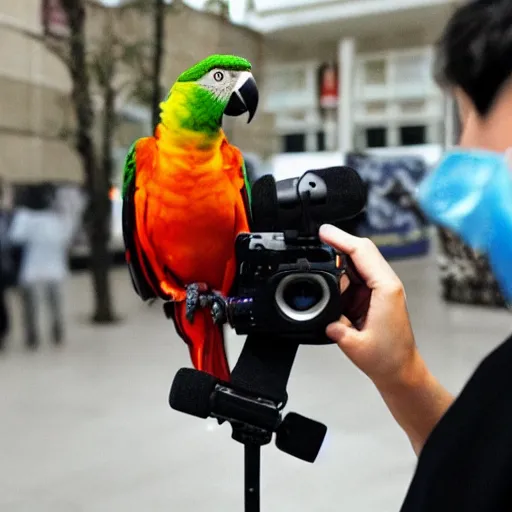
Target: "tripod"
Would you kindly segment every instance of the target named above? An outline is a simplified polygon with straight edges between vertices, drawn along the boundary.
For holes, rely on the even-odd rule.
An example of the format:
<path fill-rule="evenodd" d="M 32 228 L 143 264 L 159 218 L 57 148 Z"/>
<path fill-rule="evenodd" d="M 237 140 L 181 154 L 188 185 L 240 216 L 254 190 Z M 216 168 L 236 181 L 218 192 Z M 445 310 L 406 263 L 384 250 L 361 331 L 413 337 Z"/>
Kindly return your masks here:
<path fill-rule="evenodd" d="M 244 449 L 245 449 L 244 456 L 245 457 L 244 464 L 245 508 L 245 512 L 260 512 L 260 466 L 261 446 L 256 444 L 245 444 Z"/>
<path fill-rule="evenodd" d="M 298 347 L 297 343 L 275 335 L 263 338 L 256 336 L 249 336 L 231 375 L 231 382 L 226 384 L 207 374 L 189 369 L 180 370 L 174 380 L 170 395 L 170 404 L 173 409 L 202 418 L 215 417 L 222 423 L 228 421 L 232 427 L 232 438 L 244 445 L 245 512 L 260 512 L 260 491 L 261 447 L 270 443 L 275 432 L 276 446 L 282 451 L 308 462 L 314 462 L 323 442 L 327 428 L 322 424 L 294 413 L 290 413 L 283 419 L 281 413 L 287 402 L 286 388 Z"/>

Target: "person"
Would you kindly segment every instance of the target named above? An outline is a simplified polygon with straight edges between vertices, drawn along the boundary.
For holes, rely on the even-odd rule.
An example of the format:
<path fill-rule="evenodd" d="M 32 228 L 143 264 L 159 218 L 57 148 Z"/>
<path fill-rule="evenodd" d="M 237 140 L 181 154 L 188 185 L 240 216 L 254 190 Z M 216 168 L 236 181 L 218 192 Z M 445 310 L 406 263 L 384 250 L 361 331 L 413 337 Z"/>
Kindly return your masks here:
<path fill-rule="evenodd" d="M 39 316 L 38 292 L 40 288 L 48 306 L 51 318 L 51 338 L 56 345 L 62 343 L 64 336 L 64 324 L 62 298 L 62 285 L 68 271 L 68 249 L 72 234 L 73 225 L 70 219 L 59 212 L 55 200 L 55 190 L 50 186 L 42 186 L 32 187 L 29 193 L 28 207 L 21 208 L 15 213 L 9 233 L 9 238 L 12 244 L 23 244 L 25 248 L 19 276 L 23 309 L 23 318 L 25 329 L 25 343 L 28 349 L 36 349 L 41 341 L 38 326 Z"/>
<path fill-rule="evenodd" d="M 13 268 L 8 240 L 8 232 L 11 219 L 11 213 L 9 192 L 9 188 L 3 179 L 0 178 L 0 351 L 5 347 L 6 339 L 9 333 L 10 327 L 10 314 L 7 302 L 6 293 L 12 281 L 14 272 Z"/>
<path fill-rule="evenodd" d="M 447 511 L 478 512 L 512 511 L 512 336 L 484 359 L 457 398 L 453 397 L 430 372 L 416 345 L 407 309 L 406 294 L 402 283 L 371 241 L 355 237 L 327 224 L 320 229 L 321 240 L 350 256 L 354 269 L 342 277 L 341 289 L 350 307 L 339 321 L 327 327 L 327 333 L 355 365 L 371 379 L 398 423 L 402 427 L 419 457 L 415 474 L 402 507 L 401 512 Z M 512 238 L 506 230 L 512 226 L 512 173 L 503 171 L 506 150 L 512 145 L 512 2 L 508 0 L 474 0 L 459 7 L 449 22 L 438 44 L 438 80 L 454 94 L 458 102 L 463 126 L 458 151 L 439 166 L 440 175 L 447 176 L 446 165 L 471 161 L 482 168 L 496 168 L 509 180 L 492 191 L 503 212 L 501 216 L 473 217 L 473 229 L 489 239 L 485 247 L 492 253 L 491 264 L 506 296 L 512 300 L 512 258 L 498 258 L 512 253 Z M 446 203 L 448 195 L 443 196 L 444 214 L 432 207 L 432 211 L 450 227 L 457 226 L 445 212 L 456 213 Z M 485 195 L 470 187 L 469 176 L 464 184 L 473 202 Z M 423 206 L 434 200 L 432 194 L 424 193 Z M 463 175 L 472 172 L 471 166 L 457 169 Z M 474 208 L 478 215 L 484 215 L 489 209 Z M 459 199 L 467 205 L 468 197 L 462 194 Z M 461 229 L 471 241 L 472 237 L 462 225 Z M 490 182 L 485 185 L 486 191 L 494 185 Z M 493 246 L 499 242 L 499 251 Z"/>

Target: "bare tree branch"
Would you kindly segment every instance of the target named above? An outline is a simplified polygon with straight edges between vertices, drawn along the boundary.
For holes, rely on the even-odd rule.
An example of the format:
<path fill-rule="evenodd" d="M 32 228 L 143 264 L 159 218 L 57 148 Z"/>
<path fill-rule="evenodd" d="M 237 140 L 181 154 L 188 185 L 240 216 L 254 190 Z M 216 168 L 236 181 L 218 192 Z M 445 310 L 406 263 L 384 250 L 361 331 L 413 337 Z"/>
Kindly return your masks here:
<path fill-rule="evenodd" d="M 69 142 L 75 133 L 73 131 L 64 129 L 55 133 L 49 133 L 46 131 L 39 131 L 31 129 L 25 129 L 6 126 L 0 126 L 0 134 L 21 136 L 22 137 L 38 138 L 43 140 Z"/>
<path fill-rule="evenodd" d="M 162 63 L 164 51 L 164 46 L 163 42 L 164 38 L 164 24 L 165 0 L 154 0 L 154 20 L 155 42 L 153 51 L 152 88 L 151 102 L 152 118 L 152 125 L 154 130 L 160 119 L 160 80 L 162 72 Z"/>
<path fill-rule="evenodd" d="M 40 33 L 34 31 L 23 26 L 14 20 L 7 16 L 0 15 L 0 25 L 11 31 L 19 34 L 38 43 L 43 45 L 67 67 L 69 67 L 70 61 L 69 53 L 66 49 L 66 46 L 62 44 L 62 42 Z"/>

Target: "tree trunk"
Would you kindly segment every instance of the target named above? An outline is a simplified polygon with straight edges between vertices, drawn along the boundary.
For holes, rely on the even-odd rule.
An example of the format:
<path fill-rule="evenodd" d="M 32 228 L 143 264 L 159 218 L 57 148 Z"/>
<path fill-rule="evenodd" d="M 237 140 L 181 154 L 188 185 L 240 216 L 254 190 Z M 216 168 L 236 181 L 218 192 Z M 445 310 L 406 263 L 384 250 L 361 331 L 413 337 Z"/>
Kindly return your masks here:
<path fill-rule="evenodd" d="M 114 91 L 109 83 L 104 92 L 102 143 L 102 166 L 96 166 L 97 173 L 91 189 L 91 218 L 89 235 L 91 247 L 91 266 L 95 291 L 96 305 L 93 321 L 97 323 L 109 323 L 115 321 L 115 317 L 112 306 L 109 272 L 112 257 L 109 250 L 111 215 L 111 203 L 109 197 L 109 190 L 111 182 L 113 166 L 112 151 L 113 128 L 115 121 Z"/>
<path fill-rule="evenodd" d="M 61 0 L 61 4 L 67 15 L 70 29 L 69 52 L 69 69 L 72 81 L 72 98 L 77 120 L 77 139 L 76 146 L 81 158 L 85 179 L 86 188 L 89 194 L 89 215 L 88 230 L 91 252 L 91 269 L 94 291 L 95 304 L 93 318 L 94 322 L 107 323 L 112 322 L 116 319 L 112 309 L 112 303 L 109 279 L 109 266 L 110 260 L 108 248 L 110 205 L 108 194 L 108 177 L 104 175 L 102 167 L 98 165 L 93 140 L 93 134 L 94 114 L 89 82 L 88 65 L 86 57 L 85 26 L 85 5 L 84 0 Z"/>
<path fill-rule="evenodd" d="M 160 119 L 160 112 L 161 92 L 160 81 L 162 69 L 164 29 L 165 7 L 164 0 L 154 0 L 154 39 L 152 89 L 152 123 L 153 129 L 156 127 Z"/>

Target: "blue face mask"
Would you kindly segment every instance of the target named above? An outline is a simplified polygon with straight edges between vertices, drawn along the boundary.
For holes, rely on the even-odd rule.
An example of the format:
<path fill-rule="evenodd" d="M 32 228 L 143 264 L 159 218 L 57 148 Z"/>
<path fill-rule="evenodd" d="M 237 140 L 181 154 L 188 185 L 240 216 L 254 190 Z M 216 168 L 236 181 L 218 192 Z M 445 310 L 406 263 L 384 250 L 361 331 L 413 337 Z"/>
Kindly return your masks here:
<path fill-rule="evenodd" d="M 443 226 L 455 233 L 469 246 L 476 251 L 486 255 L 507 302 L 512 303 L 512 171 L 505 154 L 476 150 L 469 151 L 455 150 L 447 153 L 439 165 L 421 184 L 418 191 L 419 203 L 425 214 L 433 223 Z"/>

